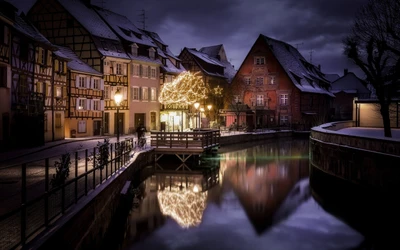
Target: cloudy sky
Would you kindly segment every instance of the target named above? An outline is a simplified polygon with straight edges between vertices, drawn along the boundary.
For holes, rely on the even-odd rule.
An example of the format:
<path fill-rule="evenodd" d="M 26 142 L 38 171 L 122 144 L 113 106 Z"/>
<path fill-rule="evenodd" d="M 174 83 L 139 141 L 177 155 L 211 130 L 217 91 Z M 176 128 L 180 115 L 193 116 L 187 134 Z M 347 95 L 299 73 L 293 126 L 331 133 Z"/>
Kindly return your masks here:
<path fill-rule="evenodd" d="M 286 42 L 298 48 L 305 58 L 316 65 L 320 64 L 323 72 L 343 75 L 343 69 L 347 68 L 362 77 L 362 75 L 355 65 L 343 55 L 342 39 L 349 31 L 356 12 L 368 0 L 200 0 L 92 0 L 93 4 L 97 5 L 126 16 L 140 28 L 143 28 L 143 9 L 145 14 L 145 23 L 146 29 L 157 32 L 175 54 L 179 54 L 182 48 L 186 47 L 195 48 L 220 44 L 224 45 L 229 60 L 238 69 L 257 38 L 261 34 Z M 7 0 L 26 13 L 36 0 Z"/>

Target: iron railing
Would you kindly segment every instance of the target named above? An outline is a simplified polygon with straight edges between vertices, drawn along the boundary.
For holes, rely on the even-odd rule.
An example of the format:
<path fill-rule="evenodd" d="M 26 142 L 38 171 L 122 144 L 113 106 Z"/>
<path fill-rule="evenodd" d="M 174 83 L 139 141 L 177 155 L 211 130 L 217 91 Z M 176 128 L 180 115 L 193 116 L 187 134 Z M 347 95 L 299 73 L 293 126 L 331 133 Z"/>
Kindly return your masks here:
<path fill-rule="evenodd" d="M 110 143 L 108 147 L 109 156 L 108 154 L 106 161 L 93 160 L 99 155 L 99 147 L 96 147 L 91 150 L 86 149 L 77 151 L 71 154 L 71 163 L 69 177 L 63 184 L 53 187 L 51 180 L 55 173 L 54 163 L 61 158 L 48 158 L 38 161 L 25 163 L 0 170 L 0 230 L 2 236 L 0 238 L 0 249 L 13 249 L 26 244 L 30 238 L 44 230 L 60 217 L 81 199 L 89 194 L 122 168 L 131 163 L 131 153 L 134 147 L 133 138 L 129 138 L 119 143 Z M 7 190 L 1 184 L 8 183 Z"/>

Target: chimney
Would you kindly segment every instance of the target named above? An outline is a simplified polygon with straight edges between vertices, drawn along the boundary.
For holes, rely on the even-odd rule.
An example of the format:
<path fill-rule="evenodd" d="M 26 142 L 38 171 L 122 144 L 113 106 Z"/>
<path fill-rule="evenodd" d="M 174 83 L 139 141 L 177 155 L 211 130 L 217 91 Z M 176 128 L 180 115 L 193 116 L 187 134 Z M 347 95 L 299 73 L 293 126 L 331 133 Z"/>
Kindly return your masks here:
<path fill-rule="evenodd" d="M 346 67 L 344 70 L 344 75 L 347 75 L 348 73 L 348 69 Z"/>

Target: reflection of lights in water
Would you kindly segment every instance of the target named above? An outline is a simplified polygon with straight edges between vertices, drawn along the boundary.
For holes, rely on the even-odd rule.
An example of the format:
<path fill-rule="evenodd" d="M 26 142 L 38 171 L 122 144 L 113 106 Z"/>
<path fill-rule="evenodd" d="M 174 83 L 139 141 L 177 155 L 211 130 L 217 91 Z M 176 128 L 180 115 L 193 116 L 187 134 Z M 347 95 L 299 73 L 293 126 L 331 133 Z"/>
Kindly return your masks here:
<path fill-rule="evenodd" d="M 197 192 L 186 190 L 178 191 L 174 191 L 165 190 L 161 191 L 158 191 L 157 197 L 161 208 L 161 212 L 165 215 L 171 216 L 180 226 L 184 228 L 188 228 L 200 224 L 202 217 L 206 204 L 207 192 Z M 197 187 L 197 191 L 199 191 L 196 184 L 193 189 Z"/>

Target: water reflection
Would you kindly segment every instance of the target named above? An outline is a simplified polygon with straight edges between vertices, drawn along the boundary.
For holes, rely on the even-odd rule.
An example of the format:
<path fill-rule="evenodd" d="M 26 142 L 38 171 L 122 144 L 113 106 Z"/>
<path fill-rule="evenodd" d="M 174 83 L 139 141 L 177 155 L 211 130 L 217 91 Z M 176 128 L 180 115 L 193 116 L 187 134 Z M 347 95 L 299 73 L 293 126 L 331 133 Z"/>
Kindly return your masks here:
<path fill-rule="evenodd" d="M 270 249 L 350 249 L 362 242 L 363 237 L 344 223 L 327 213 L 311 198 L 308 183 L 308 140 L 281 140 L 263 145 L 241 145 L 240 149 L 233 147 L 215 157 L 204 159 L 203 163 L 216 160 L 220 163 L 219 172 L 204 172 L 181 173 L 175 172 L 157 173 L 143 182 L 145 195 L 139 207 L 133 210 L 129 220 L 129 228 L 125 245 L 127 249 L 265 249 L 266 245 Z"/>

